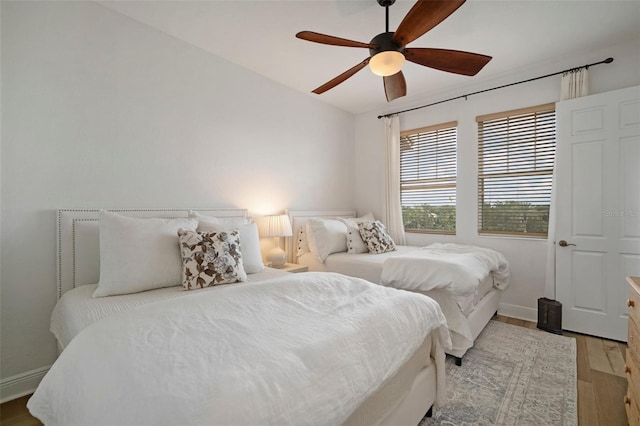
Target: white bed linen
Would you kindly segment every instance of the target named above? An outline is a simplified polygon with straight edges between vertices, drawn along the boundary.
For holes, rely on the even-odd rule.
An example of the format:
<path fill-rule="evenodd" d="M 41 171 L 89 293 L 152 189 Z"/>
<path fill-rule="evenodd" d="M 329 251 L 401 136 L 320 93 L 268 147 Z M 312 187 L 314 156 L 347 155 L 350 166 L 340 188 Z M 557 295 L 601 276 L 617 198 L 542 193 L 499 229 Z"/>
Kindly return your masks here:
<path fill-rule="evenodd" d="M 446 318 L 451 337 L 452 347 L 448 353 L 460 356 L 473 346 L 473 338 L 470 326 L 466 318 L 475 308 L 478 302 L 493 289 L 493 278 L 490 273 L 478 287 L 474 295 L 463 297 L 454 297 L 443 290 L 433 290 L 426 292 L 419 292 L 434 299 L 440 306 Z M 324 264 L 318 262 L 310 252 L 299 257 L 299 263 L 307 265 L 311 271 L 338 272 L 346 275 L 359 277 L 375 283 L 379 283 L 384 261 L 390 257 L 416 249 L 416 247 L 404 246 L 397 246 L 401 249 L 397 253 L 371 254 L 358 254 L 336 253 L 328 256 Z"/>
<path fill-rule="evenodd" d="M 451 345 L 445 319 L 437 303 L 421 295 L 378 286 L 363 280 L 338 274 L 309 273 L 289 275 L 265 282 L 223 287 L 216 291 L 199 292 L 146 305 L 108 317 L 89 326 L 75 337 L 49 371 L 28 403 L 29 411 L 47 425 L 69 424 L 154 424 L 341 424 L 369 396 L 410 358 L 429 333 L 434 332 L 445 348 Z M 443 397 L 444 364 L 437 362 L 439 399 Z"/>
<path fill-rule="evenodd" d="M 298 263 L 308 266 L 310 271 L 331 272 L 338 272 L 343 274 L 362 278 L 375 283 L 382 283 L 382 271 L 386 260 L 392 258 L 405 255 L 420 249 L 420 247 L 410 246 L 398 246 L 396 251 L 379 254 L 371 254 L 367 253 L 359 254 L 337 253 L 329 255 L 323 264 L 317 261 L 314 256 L 307 253 L 298 257 Z M 473 293 L 462 295 L 456 295 L 455 301 L 457 302 L 459 308 L 465 316 L 469 314 L 484 295 L 486 295 L 495 285 L 493 279 L 493 274 L 487 271 L 484 277 L 477 285 Z M 448 313 L 444 308 L 443 310 L 448 318 Z"/>
<path fill-rule="evenodd" d="M 338 272 L 347 275 L 359 277 L 375 283 L 379 283 L 383 263 L 388 258 L 409 252 L 418 248 L 411 246 L 396 246 L 396 251 L 388 252 L 379 254 L 363 253 L 350 254 L 346 252 L 334 253 L 328 256 L 324 263 L 318 262 L 313 255 L 309 256 L 306 254 L 298 257 L 298 263 L 308 266 L 310 271 L 331 272 Z"/>
<path fill-rule="evenodd" d="M 476 289 L 469 294 L 459 295 L 452 294 L 445 289 L 428 290 L 410 289 L 426 295 L 438 302 L 447 320 L 452 342 L 450 353 L 460 358 L 473 344 L 474 337 L 467 317 L 472 313 L 480 301 L 494 289 L 499 287 L 494 283 L 494 274 L 487 269 L 482 280 L 478 281 L 474 278 L 471 282 Z M 397 251 L 380 254 L 359 254 L 335 253 L 328 256 L 324 263 L 318 262 L 312 254 L 308 253 L 298 257 L 298 262 L 307 266 L 313 271 L 338 272 L 347 275 L 359 277 L 375 283 L 381 283 L 383 267 L 388 260 L 415 252 L 420 251 L 421 247 L 409 246 L 397 246 Z M 499 275 L 502 289 L 508 284 L 508 271 L 500 271 Z M 471 246 L 461 246 L 467 249 Z M 435 245 L 436 249 L 441 245 Z M 494 252 L 500 257 L 500 253 Z M 447 270 L 445 265 L 445 275 Z"/>
<path fill-rule="evenodd" d="M 428 246 L 421 248 L 387 259 L 384 263 L 380 280 L 380 284 L 408 290 L 427 291 L 437 289 L 443 289 L 458 298 L 473 297 L 479 286 L 489 273 L 493 274 L 495 286 L 503 291 L 509 284 L 509 269 L 507 259 L 500 253 L 490 249 L 469 245 L 446 243 L 435 243 Z"/>
<path fill-rule="evenodd" d="M 421 293 L 427 295 L 437 302 L 441 308 L 447 321 L 447 326 L 449 330 L 452 343 L 451 351 L 446 352 L 458 356 L 462 356 L 457 354 L 464 354 L 467 350 L 473 346 L 474 338 L 473 338 L 469 322 L 465 314 L 458 307 L 455 297 L 443 290 L 433 290 L 426 293 Z"/>
<path fill-rule="evenodd" d="M 185 296 L 194 292 L 215 291 L 226 286 L 216 286 L 203 289 L 187 291 L 181 286 L 163 288 L 137 293 L 98 298 L 91 297 L 98 284 L 79 286 L 65 293 L 55 306 L 51 318 L 50 329 L 58 341 L 59 349 L 63 350 L 79 332 L 91 324 L 108 316 L 140 306 L 172 298 Z M 281 270 L 266 267 L 263 271 L 248 275 L 248 282 L 256 282 L 290 274 Z M 242 283 L 228 285 L 242 285 Z"/>

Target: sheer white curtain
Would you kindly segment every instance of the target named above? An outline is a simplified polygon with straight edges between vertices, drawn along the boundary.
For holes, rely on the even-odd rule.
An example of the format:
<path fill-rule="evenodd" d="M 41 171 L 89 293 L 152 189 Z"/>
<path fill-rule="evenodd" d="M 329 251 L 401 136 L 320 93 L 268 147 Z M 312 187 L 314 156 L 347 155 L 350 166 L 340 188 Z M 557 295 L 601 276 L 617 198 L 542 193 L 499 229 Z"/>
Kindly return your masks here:
<path fill-rule="evenodd" d="M 386 221 L 387 228 L 395 243 L 401 245 L 405 244 L 405 235 L 402 214 L 400 190 L 400 134 L 399 117 L 396 115 L 389 117 L 385 117 L 386 147 L 385 193 L 384 202 Z"/>
<path fill-rule="evenodd" d="M 555 299 L 555 272 L 556 268 L 555 257 L 556 244 L 555 246 L 556 232 L 556 171 L 557 161 L 554 166 L 550 204 L 546 267 L 544 297 L 551 299 Z M 588 79 L 588 68 L 582 68 L 564 73 L 561 80 L 561 101 L 571 99 L 588 95 L 589 88 Z"/>
<path fill-rule="evenodd" d="M 571 99 L 588 95 L 589 88 L 588 79 L 588 68 L 581 68 L 576 70 L 572 70 L 564 73 L 561 80 L 561 95 L 560 100 L 564 100 Z"/>
<path fill-rule="evenodd" d="M 544 297 L 555 300 L 555 273 L 556 269 L 555 256 L 556 221 L 556 201 L 557 197 L 556 180 L 556 168 L 557 162 L 554 160 L 554 170 L 552 178 L 548 231 L 547 244 L 546 272 L 545 279 Z"/>

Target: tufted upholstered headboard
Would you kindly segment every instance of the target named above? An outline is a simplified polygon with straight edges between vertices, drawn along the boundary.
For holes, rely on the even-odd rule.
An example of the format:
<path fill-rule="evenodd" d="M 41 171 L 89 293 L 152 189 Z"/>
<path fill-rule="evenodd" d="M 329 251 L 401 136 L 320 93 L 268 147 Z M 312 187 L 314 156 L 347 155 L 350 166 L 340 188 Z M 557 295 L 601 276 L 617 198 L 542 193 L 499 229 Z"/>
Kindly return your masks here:
<path fill-rule="evenodd" d="M 57 277 L 58 299 L 67 291 L 81 285 L 98 283 L 100 271 L 99 236 L 99 209 L 62 209 L 57 211 Z M 187 217 L 191 210 L 206 216 L 227 217 L 247 217 L 248 213 L 246 209 L 104 209 L 126 216 L 144 218 L 170 218 Z"/>
<path fill-rule="evenodd" d="M 348 217 L 357 217 L 357 211 L 353 209 L 287 209 L 286 212 L 291 222 L 293 233 L 292 237 L 286 239 L 285 250 L 287 254 L 287 261 L 295 264 L 296 258 L 297 238 L 300 227 L 304 225 L 309 218 L 316 217 L 325 218 Z"/>

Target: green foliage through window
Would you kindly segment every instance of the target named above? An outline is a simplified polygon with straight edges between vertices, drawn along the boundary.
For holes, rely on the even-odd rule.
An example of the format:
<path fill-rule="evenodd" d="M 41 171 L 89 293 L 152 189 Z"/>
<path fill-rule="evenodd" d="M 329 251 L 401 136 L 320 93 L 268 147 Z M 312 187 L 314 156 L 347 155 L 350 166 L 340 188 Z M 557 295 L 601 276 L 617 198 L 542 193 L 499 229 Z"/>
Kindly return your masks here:
<path fill-rule="evenodd" d="M 456 225 L 457 123 L 452 122 L 424 128 L 401 132 L 400 167 L 401 202 L 405 230 L 418 232 L 455 233 Z"/>
<path fill-rule="evenodd" d="M 426 204 L 418 206 L 404 206 L 402 210 L 405 229 L 410 230 L 447 231 L 455 231 L 456 227 L 456 205 L 433 206 Z"/>
<path fill-rule="evenodd" d="M 482 230 L 501 233 L 520 233 L 546 235 L 548 231 L 549 213 L 549 205 L 531 205 L 533 204 L 514 201 L 509 201 L 490 204 L 485 204 L 482 209 Z"/>

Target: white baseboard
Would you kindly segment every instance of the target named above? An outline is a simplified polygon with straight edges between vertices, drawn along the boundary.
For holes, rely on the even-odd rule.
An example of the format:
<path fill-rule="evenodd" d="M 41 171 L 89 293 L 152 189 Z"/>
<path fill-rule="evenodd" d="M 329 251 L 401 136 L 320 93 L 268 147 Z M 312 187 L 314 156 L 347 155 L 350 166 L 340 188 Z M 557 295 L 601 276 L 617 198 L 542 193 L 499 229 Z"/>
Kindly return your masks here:
<path fill-rule="evenodd" d="M 537 322 L 537 309 L 515 305 L 501 303 L 499 306 L 498 313 L 501 315 L 533 322 Z"/>
<path fill-rule="evenodd" d="M 40 382 L 51 366 L 47 366 L 36 369 L 10 377 L 0 380 L 0 403 L 2 403 L 33 393 Z"/>

